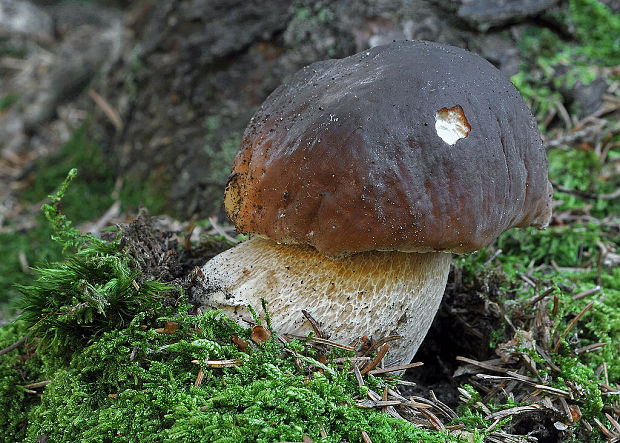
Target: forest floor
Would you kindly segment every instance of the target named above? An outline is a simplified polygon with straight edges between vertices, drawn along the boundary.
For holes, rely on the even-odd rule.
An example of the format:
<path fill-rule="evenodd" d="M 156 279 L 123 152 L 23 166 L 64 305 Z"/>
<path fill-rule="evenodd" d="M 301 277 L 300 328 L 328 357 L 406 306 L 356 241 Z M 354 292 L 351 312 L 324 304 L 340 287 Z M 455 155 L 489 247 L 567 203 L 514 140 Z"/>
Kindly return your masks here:
<path fill-rule="evenodd" d="M 382 366 L 380 337 L 353 352 L 345 344 L 312 338 L 291 341 L 283 331 L 271 331 L 267 313 L 258 305 L 253 323 L 241 327 L 185 303 L 197 278 L 196 267 L 238 241 L 233 228 L 215 217 L 181 222 L 169 217 L 136 216 L 139 197 L 120 193 L 122 180 L 109 170 L 87 122 L 76 131 L 55 127 L 67 140 L 59 152 L 49 153 L 43 148 L 17 154 L 2 149 L 0 176 L 3 181 L 0 232 L 3 260 L 0 264 L 0 302 L 4 303 L 0 332 L 0 435 L 2 440 L 59 441 L 139 440 L 214 441 L 379 441 L 620 441 L 620 123 L 620 52 L 616 36 L 620 34 L 620 17 L 594 2 L 575 1 L 568 17 L 576 37 L 570 44 L 544 28 L 533 29 L 521 40 L 522 68 L 512 79 L 538 119 L 549 159 L 549 175 L 555 191 L 552 225 L 546 230 L 509 230 L 494 244 L 472 255 L 455 256 L 441 307 L 413 365 L 401 379 Z M 28 63 L 0 38 L 0 68 Z M 0 92 L 0 116 L 14 110 L 18 97 Z M 69 186 L 54 191 L 74 166 L 80 170 Z M 66 107 L 68 121 L 78 115 Z"/>

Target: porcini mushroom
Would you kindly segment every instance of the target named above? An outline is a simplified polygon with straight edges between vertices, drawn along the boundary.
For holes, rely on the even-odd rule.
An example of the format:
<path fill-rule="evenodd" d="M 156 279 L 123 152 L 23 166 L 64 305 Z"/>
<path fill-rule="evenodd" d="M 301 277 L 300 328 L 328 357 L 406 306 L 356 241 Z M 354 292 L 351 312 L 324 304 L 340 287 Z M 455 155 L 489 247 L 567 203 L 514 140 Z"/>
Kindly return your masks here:
<path fill-rule="evenodd" d="M 301 69 L 269 96 L 249 122 L 225 191 L 225 210 L 240 232 L 251 234 L 250 239 L 210 260 L 203 268 L 205 292 L 198 301 L 204 306 L 219 308 L 233 318 L 248 317 L 246 305 L 259 306 L 261 298 L 266 299 L 274 327 L 281 332 L 307 334 L 311 329 L 301 310 L 310 311 L 333 340 L 349 342 L 364 335 L 379 338 L 395 334 L 402 336 L 391 348 L 386 359 L 387 364 L 409 363 L 423 339 L 437 310 L 445 288 L 452 253 L 472 252 L 494 241 L 507 228 L 522 226 L 546 227 L 550 221 L 552 188 L 547 178 L 547 161 L 535 120 L 513 85 L 491 64 L 471 52 L 437 43 L 402 41 L 364 51 L 348 58 L 318 62 Z"/>

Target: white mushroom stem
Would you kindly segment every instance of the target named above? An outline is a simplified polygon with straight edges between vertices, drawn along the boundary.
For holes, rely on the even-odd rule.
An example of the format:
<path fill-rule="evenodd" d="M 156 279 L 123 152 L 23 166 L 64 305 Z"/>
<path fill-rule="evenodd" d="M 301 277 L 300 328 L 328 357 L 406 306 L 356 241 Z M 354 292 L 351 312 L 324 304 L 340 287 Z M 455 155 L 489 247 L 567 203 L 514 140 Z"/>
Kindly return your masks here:
<path fill-rule="evenodd" d="M 386 364 L 392 365 L 410 362 L 426 334 L 438 308 L 445 288 L 451 257 L 448 253 L 365 252 L 336 260 L 328 259 L 310 246 L 278 244 L 257 236 L 213 258 L 202 268 L 206 293 L 199 301 L 203 308 L 217 308 L 236 321 L 251 317 L 247 309 L 248 304 L 258 310 L 264 297 L 274 329 L 281 333 L 306 335 L 313 330 L 301 311 L 306 310 L 318 321 L 331 340 L 350 345 L 364 335 L 377 340 L 396 333 L 403 338 L 390 343 L 390 349 L 386 357 Z"/>

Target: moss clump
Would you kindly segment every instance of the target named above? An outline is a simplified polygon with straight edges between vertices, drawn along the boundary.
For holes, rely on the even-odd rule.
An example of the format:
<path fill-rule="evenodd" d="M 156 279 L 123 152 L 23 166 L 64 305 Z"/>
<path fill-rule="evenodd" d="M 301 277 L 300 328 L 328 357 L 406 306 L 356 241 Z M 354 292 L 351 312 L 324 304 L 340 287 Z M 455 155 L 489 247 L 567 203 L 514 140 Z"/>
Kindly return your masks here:
<path fill-rule="evenodd" d="M 132 211 L 142 204 L 151 211 L 158 212 L 164 205 L 163 193 L 153 184 L 157 182 L 155 172 L 152 179 L 139 183 L 130 179 L 125 180 L 122 189 L 115 190 L 116 177 L 114 157 L 106 158 L 96 140 L 91 136 L 90 123 L 86 121 L 63 146 L 58 153 L 38 160 L 34 165 L 33 173 L 28 186 L 20 195 L 23 201 L 36 204 L 44 200 L 47 196 L 64 178 L 69 169 L 80 167 L 80 175 L 74 179 L 71 188 L 63 198 L 65 207 L 63 211 L 73 222 L 80 223 L 102 214 L 113 204 L 116 199 L 120 200 L 122 210 Z M 50 240 L 51 228 L 43 216 L 38 216 L 34 227 L 24 232 L 12 232 L 0 233 L 0 241 L 5 252 L 4 258 L 0 263 L 0 304 L 11 304 L 17 294 L 13 284 L 25 284 L 33 277 L 23 269 L 18 256 L 22 253 L 28 264 L 36 264 L 59 260 L 61 256 L 59 244 Z M 0 99 L 0 112 L 4 102 Z"/>
<path fill-rule="evenodd" d="M 71 219 L 78 223 L 104 212 L 114 202 L 111 196 L 115 179 L 110 165 L 104 161 L 98 146 L 88 135 L 88 122 L 79 128 L 57 154 L 39 161 L 35 164 L 33 178 L 24 192 L 19 196 L 25 201 L 31 203 L 41 202 L 64 178 L 69 169 L 80 166 L 82 173 L 75 181 L 69 193 L 63 197 L 66 207 L 66 212 Z M 17 294 L 14 284 L 26 284 L 33 276 L 23 269 L 18 256 L 22 253 L 28 264 L 38 264 L 58 260 L 61 256 L 61 245 L 50 240 L 52 230 L 44 216 L 40 215 L 36 218 L 34 227 L 24 232 L 12 232 L 0 233 L 0 242 L 3 246 L 4 258 L 0 263 L 0 303 L 12 304 Z"/>
<path fill-rule="evenodd" d="M 612 157 L 620 154 L 612 151 L 610 160 L 602 164 L 598 156 L 592 151 L 577 147 L 568 150 L 560 149 L 551 150 L 548 154 L 549 162 L 549 173 L 556 185 L 594 195 L 612 193 L 620 187 L 620 175 L 614 171 L 615 163 Z M 620 214 L 620 199 L 585 199 L 563 192 L 556 192 L 554 197 L 563 203 L 554 209 L 559 212 L 576 209 L 598 218 L 602 218 L 616 214 Z"/>
<path fill-rule="evenodd" d="M 248 441 L 301 440 L 305 434 L 319 442 L 362 441 L 362 429 L 375 441 L 445 441 L 451 437 L 444 433 L 426 431 L 377 411 L 360 409 L 355 400 L 366 395 L 347 366 L 319 362 L 306 342 L 281 343 L 273 337 L 263 344 L 251 342 L 251 329 L 244 329 L 215 310 L 192 316 L 193 308 L 184 304 L 184 292 L 160 281 L 143 281 L 138 259 L 118 241 L 107 242 L 90 235 L 80 234 L 59 210 L 69 182 L 77 174 L 73 171 L 44 210 L 54 233 L 53 238 L 72 253 L 63 261 L 38 268 L 38 277 L 31 285 L 21 286 L 24 312 L 20 321 L 2 329 L 0 336 L 3 344 L 16 340 L 27 331 L 26 344 L 5 355 L 0 364 L 3 415 L 0 422 L 12 424 L 0 429 L 0 440 L 99 441 Z M 41 398 L 19 387 L 46 379 L 50 381 L 41 392 Z M 368 376 L 366 388 L 381 389 L 387 381 Z M 208 361 L 233 361 L 232 367 L 216 367 Z"/>
<path fill-rule="evenodd" d="M 241 352 L 231 341 L 234 336 L 249 340 L 249 333 L 212 312 L 197 316 L 186 315 L 184 306 L 179 308 L 148 326 L 139 315 L 128 328 L 106 333 L 74 357 L 69 365 L 54 374 L 53 381 L 47 388 L 41 403 L 30 414 L 28 438 L 34 440 L 43 435 L 54 441 L 97 441 L 112 439 L 119 441 L 231 441 L 244 442 L 301 441 L 304 434 L 318 441 L 361 441 L 361 429 L 365 430 L 374 441 L 408 441 L 420 438 L 438 442 L 441 434 L 425 432 L 402 420 L 396 420 L 382 413 L 357 408 L 352 396 L 360 393 L 353 375 L 332 366 L 332 371 L 303 374 L 295 367 L 294 358 L 282 358 L 283 345 L 273 340 L 247 353 Z M 241 365 L 232 368 L 216 369 L 202 365 L 204 378 L 200 386 L 194 386 L 200 367 L 192 360 L 225 360 L 238 359 Z M 179 327 L 169 335 L 159 332 L 151 326 L 163 325 L 172 318 Z M 322 429 L 329 437 L 320 439 Z"/>
<path fill-rule="evenodd" d="M 43 380 L 43 365 L 41 359 L 28 348 L 22 346 L 0 357 L 0 440 L 8 442 L 22 440 L 25 435 L 25 430 L 28 424 L 28 414 L 32 407 L 39 403 L 39 399 L 31 390 L 24 387 L 30 383 Z M 22 321 L 16 321 L 0 328 L 0 350 L 12 345 L 27 333 L 26 324 Z"/>
<path fill-rule="evenodd" d="M 597 77 L 596 66 L 614 66 L 620 63 L 620 43 L 617 38 L 620 33 L 620 14 L 614 13 L 604 4 L 596 0 L 569 0 L 568 11 L 555 15 L 553 19 L 564 24 L 567 29 L 575 29 L 577 43 L 567 43 L 548 28 L 530 27 L 526 30 L 520 43 L 523 62 L 521 72 L 510 78 L 530 105 L 535 115 L 539 116 L 539 122 L 556 105 L 564 100 L 562 90 L 567 87 L 571 88 L 577 81 L 587 85 Z"/>

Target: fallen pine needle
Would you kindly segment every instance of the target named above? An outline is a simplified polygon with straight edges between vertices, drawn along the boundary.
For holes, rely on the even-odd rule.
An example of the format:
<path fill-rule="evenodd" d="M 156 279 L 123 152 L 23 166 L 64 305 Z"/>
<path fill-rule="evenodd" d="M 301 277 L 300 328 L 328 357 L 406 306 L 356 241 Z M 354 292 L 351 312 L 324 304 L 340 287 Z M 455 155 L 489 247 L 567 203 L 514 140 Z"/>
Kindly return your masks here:
<path fill-rule="evenodd" d="M 23 386 L 24 388 L 29 389 L 34 389 L 46 386 L 47 385 L 53 381 L 51 380 L 44 380 L 42 381 L 26 385 Z"/>
<path fill-rule="evenodd" d="M 361 370 L 361 375 L 364 375 L 369 372 L 377 366 L 381 361 L 387 352 L 389 348 L 389 344 L 385 343 L 380 349 L 375 358 L 365 367 Z"/>
<path fill-rule="evenodd" d="M 424 364 L 421 362 L 415 362 L 409 364 L 393 366 L 391 367 L 380 369 L 375 369 L 367 372 L 372 375 L 377 375 L 381 374 L 394 372 L 408 369 L 421 366 Z"/>
<path fill-rule="evenodd" d="M 204 378 L 204 372 L 202 368 L 200 368 L 195 381 L 194 383 L 194 387 L 196 387 L 200 386 Z"/>
<path fill-rule="evenodd" d="M 580 313 L 575 316 L 564 331 L 562 335 L 555 345 L 553 349 L 554 352 L 557 352 L 561 343 L 567 335 L 569 331 L 573 328 L 576 323 L 593 305 L 596 301 L 592 301 L 584 307 Z"/>
<path fill-rule="evenodd" d="M 240 359 L 233 359 L 229 360 L 220 360 L 216 361 L 210 360 L 202 361 L 196 360 L 192 360 L 192 363 L 197 364 L 203 365 L 207 367 L 219 368 L 223 368 L 240 366 L 242 363 Z"/>

